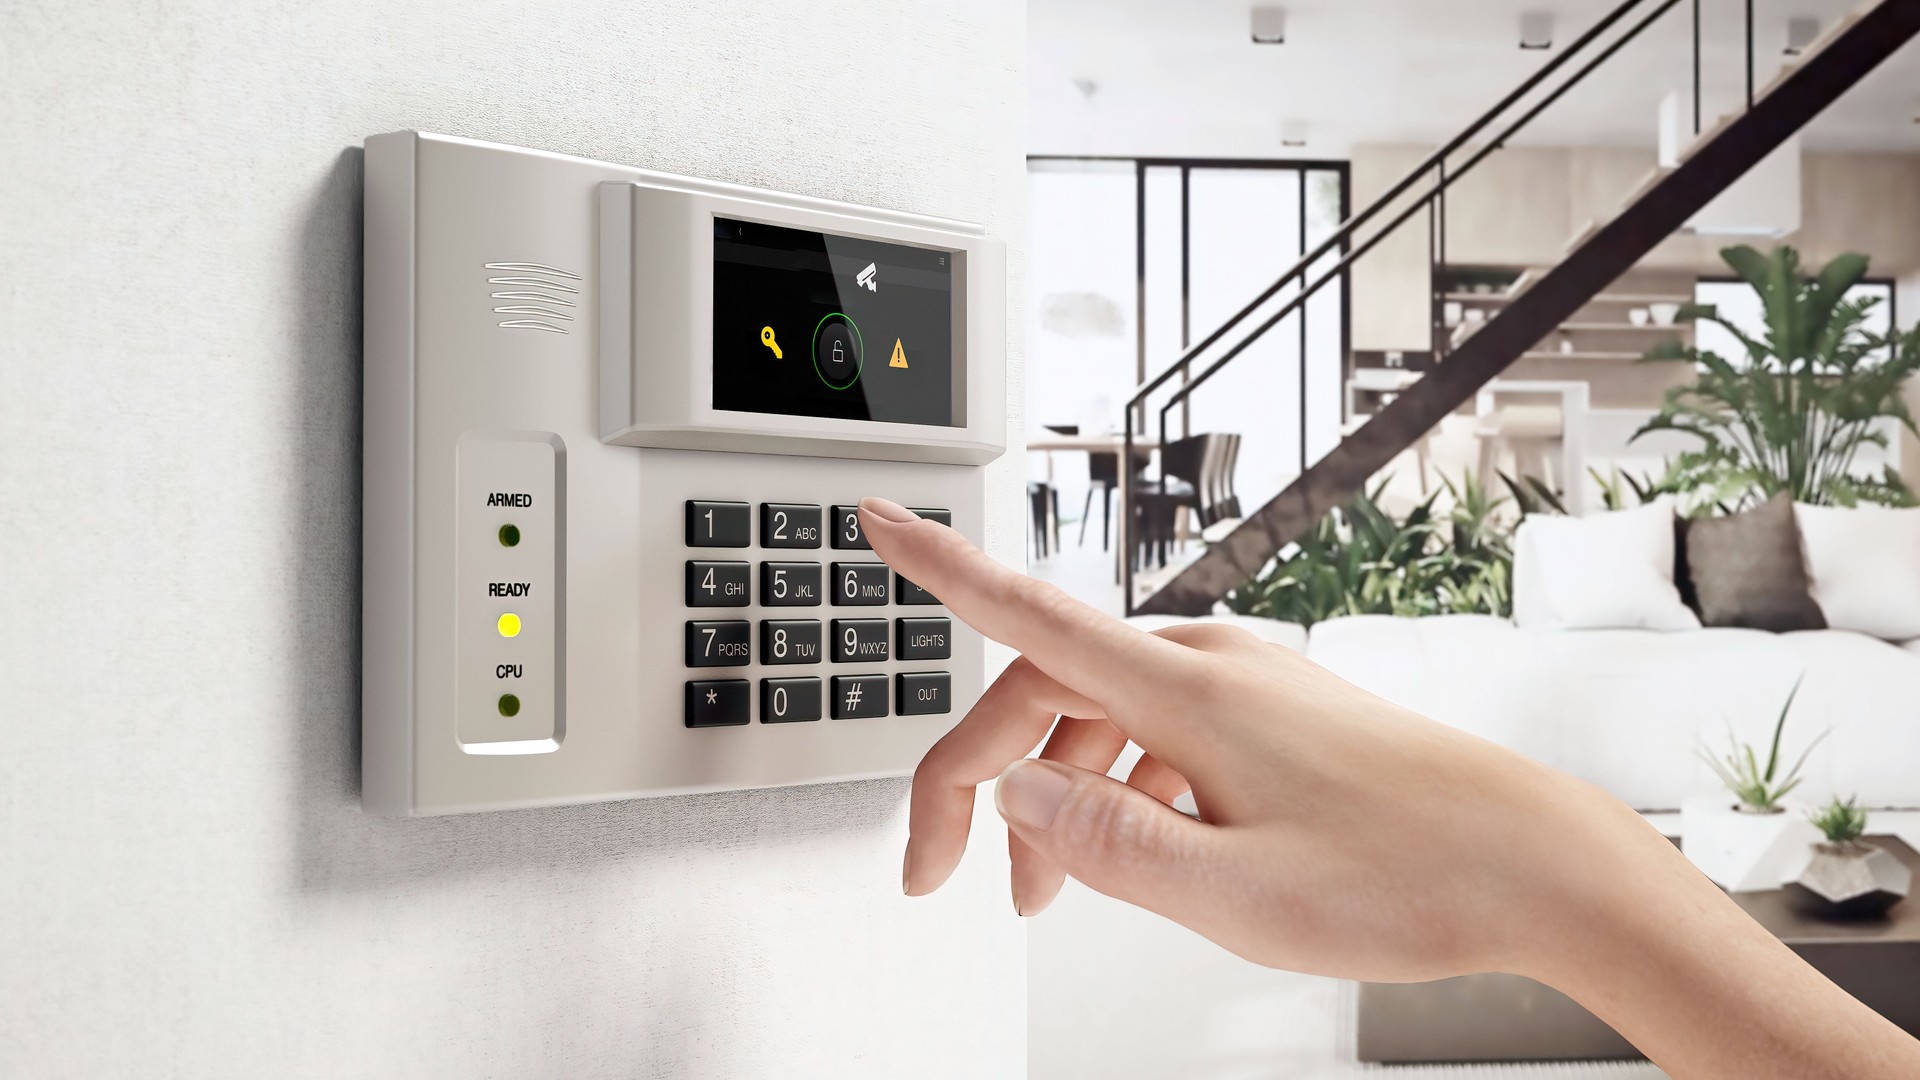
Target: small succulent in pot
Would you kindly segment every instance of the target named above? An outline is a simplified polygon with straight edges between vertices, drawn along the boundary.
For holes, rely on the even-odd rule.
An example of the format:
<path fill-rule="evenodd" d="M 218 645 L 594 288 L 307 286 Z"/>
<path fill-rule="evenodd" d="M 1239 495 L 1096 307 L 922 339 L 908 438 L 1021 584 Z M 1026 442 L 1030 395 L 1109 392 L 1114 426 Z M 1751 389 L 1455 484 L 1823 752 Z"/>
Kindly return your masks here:
<path fill-rule="evenodd" d="M 1812 751 L 1831 731 L 1824 731 L 1809 743 L 1792 766 L 1783 773 L 1779 772 L 1781 743 L 1785 723 L 1804 678 L 1803 674 L 1786 698 L 1772 734 L 1770 749 L 1763 767 L 1752 745 L 1740 742 L 1729 725 L 1728 750 L 1724 757 L 1718 757 L 1703 743 L 1696 748 L 1696 755 L 1709 766 L 1738 801 L 1737 809 L 1743 813 L 1774 814 L 1783 812 L 1779 802 L 1801 782 L 1800 772 Z"/>
<path fill-rule="evenodd" d="M 1808 812 L 1808 820 L 1823 832 L 1829 844 L 1842 847 L 1859 846 L 1859 840 L 1865 832 L 1868 812 L 1856 805 L 1857 797 L 1851 796 L 1843 802 L 1836 794 L 1828 805 L 1817 812 Z"/>
<path fill-rule="evenodd" d="M 1836 796 L 1822 810 L 1807 817 L 1825 835 L 1825 842 L 1815 843 L 1805 866 L 1784 885 L 1790 902 L 1801 911 L 1828 918 L 1862 918 L 1879 916 L 1911 890 L 1912 871 L 1888 851 L 1863 841 L 1868 815 L 1851 796 L 1843 802 Z"/>

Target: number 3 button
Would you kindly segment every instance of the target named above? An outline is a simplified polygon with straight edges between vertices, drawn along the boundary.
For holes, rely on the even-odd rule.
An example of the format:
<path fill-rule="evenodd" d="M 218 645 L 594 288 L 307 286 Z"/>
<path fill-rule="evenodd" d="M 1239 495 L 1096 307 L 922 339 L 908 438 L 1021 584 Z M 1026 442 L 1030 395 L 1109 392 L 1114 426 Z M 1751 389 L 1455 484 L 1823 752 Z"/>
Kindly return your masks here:
<path fill-rule="evenodd" d="M 859 524 L 858 507 L 854 505 L 833 505 L 832 510 L 833 526 L 832 547 L 836 549 L 863 550 L 870 550 L 870 546 Z"/>

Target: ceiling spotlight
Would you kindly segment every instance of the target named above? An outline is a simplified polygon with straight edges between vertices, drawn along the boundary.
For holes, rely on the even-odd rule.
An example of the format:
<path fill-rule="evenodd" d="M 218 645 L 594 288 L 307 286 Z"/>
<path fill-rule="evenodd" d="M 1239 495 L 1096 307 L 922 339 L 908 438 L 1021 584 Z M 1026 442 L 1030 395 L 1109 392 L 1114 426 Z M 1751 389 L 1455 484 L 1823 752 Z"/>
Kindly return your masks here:
<path fill-rule="evenodd" d="M 1551 48 L 1553 43 L 1553 23 L 1552 14 L 1545 12 L 1525 12 L 1520 16 L 1520 28 L 1519 47 L 1524 50 L 1546 50 Z"/>
<path fill-rule="evenodd" d="M 1783 52 L 1789 56 L 1799 56 L 1818 36 L 1819 24 L 1817 19 L 1810 17 L 1791 17 L 1787 24 L 1787 40 Z"/>
<path fill-rule="evenodd" d="M 1251 9 L 1251 40 L 1257 44 L 1279 45 L 1285 43 L 1285 10 L 1278 6 L 1256 6 Z"/>
<path fill-rule="evenodd" d="M 1281 129 L 1281 140 L 1283 147 L 1293 148 L 1304 147 L 1307 143 L 1307 125 L 1306 121 L 1299 119 L 1282 120 Z"/>

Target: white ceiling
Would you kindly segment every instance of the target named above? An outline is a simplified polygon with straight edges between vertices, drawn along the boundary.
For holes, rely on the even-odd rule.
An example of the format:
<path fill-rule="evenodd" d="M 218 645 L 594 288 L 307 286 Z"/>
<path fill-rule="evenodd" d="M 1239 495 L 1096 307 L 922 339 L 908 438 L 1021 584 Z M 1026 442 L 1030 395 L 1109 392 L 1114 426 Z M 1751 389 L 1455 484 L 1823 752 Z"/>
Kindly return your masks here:
<path fill-rule="evenodd" d="M 1035 154 L 1343 158 L 1354 143 L 1438 143 L 1450 137 L 1556 54 L 1517 48 L 1520 12 L 1552 11 L 1557 51 L 1614 7 L 1612 0 L 1294 0 L 1285 3 L 1287 44 L 1263 47 L 1248 40 L 1250 0 L 1029 0 L 1030 151 Z M 1690 0 L 1684 0 L 1531 124 L 1519 142 L 1547 145 L 1654 145 L 1657 102 L 1691 83 Z M 1920 43 L 1910 43 L 1808 127 L 1809 148 L 1920 151 Z M 1744 93 L 1743 0 L 1702 0 L 1706 122 L 1738 105 Z M 1817 16 L 1824 27 L 1857 5 L 1856 0 L 1756 0 L 1756 50 L 1760 84 L 1780 66 L 1788 16 Z M 1279 128 L 1289 119 L 1306 121 L 1309 142 L 1303 148 L 1283 148 Z M 1659 0 L 1642 0 L 1639 11 L 1654 11 Z M 1075 82 L 1094 84 L 1089 96 Z"/>

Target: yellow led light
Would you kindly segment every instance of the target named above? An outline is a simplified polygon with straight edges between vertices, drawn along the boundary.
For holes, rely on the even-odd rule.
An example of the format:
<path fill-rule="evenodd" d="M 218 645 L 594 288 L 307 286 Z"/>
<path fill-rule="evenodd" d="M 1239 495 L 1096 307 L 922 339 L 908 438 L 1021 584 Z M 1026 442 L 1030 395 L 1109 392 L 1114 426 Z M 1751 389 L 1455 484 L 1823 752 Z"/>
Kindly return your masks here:
<path fill-rule="evenodd" d="M 517 614 L 509 612 L 500 615 L 497 621 L 497 630 L 502 637 L 513 638 L 521 632 L 521 619 Z"/>

